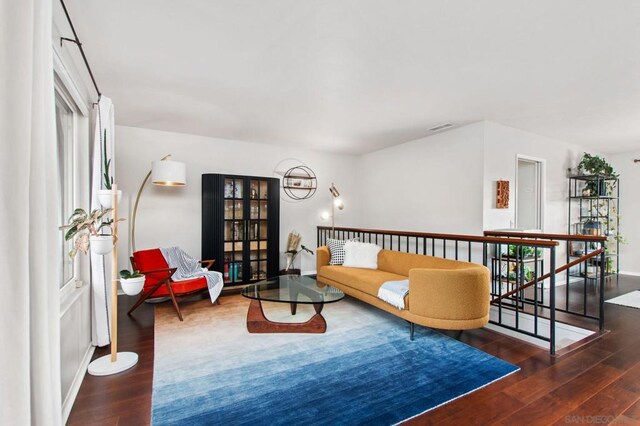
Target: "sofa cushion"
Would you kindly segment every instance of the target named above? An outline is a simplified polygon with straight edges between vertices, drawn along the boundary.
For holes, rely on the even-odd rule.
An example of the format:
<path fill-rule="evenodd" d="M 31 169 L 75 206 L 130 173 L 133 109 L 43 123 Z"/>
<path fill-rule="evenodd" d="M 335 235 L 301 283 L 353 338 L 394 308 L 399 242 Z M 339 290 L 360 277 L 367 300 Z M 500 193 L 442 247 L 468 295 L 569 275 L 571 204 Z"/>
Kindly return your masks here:
<path fill-rule="evenodd" d="M 378 253 L 382 248 L 375 244 L 350 241 L 344 245 L 344 259 L 343 266 L 348 267 L 352 267 L 372 269 L 377 269 L 377 261 Z"/>
<path fill-rule="evenodd" d="M 407 279 L 409 277 L 383 271 L 360 268 L 350 268 L 338 265 L 327 265 L 319 267 L 318 277 L 325 277 L 333 281 L 335 281 L 350 287 L 355 288 L 372 296 L 377 297 L 379 287 L 385 282 Z"/>
<path fill-rule="evenodd" d="M 418 268 L 445 269 L 451 269 L 455 270 L 471 268 L 478 265 L 467 262 L 409 253 L 387 250 L 382 250 L 378 255 L 378 269 L 384 271 L 400 275 L 408 276 L 411 269 Z"/>
<path fill-rule="evenodd" d="M 329 248 L 331 254 L 330 263 L 332 265 L 342 265 L 344 261 L 344 245 L 348 242 L 355 242 L 359 241 L 358 237 L 353 239 L 346 240 L 328 239 L 327 241 L 327 245 Z"/>

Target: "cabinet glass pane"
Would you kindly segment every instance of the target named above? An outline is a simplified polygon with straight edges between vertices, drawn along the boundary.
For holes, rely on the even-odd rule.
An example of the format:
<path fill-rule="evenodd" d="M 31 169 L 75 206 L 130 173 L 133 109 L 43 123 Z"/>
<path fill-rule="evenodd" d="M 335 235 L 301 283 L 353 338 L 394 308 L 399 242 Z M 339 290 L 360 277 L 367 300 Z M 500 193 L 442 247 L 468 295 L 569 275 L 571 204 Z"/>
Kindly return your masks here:
<path fill-rule="evenodd" d="M 234 219 L 243 219 L 244 209 L 244 202 L 241 200 L 235 200 L 233 208 L 234 215 Z"/>
<path fill-rule="evenodd" d="M 239 199 L 243 198 L 243 180 L 241 179 L 235 179 L 234 182 L 234 198 Z"/>
<path fill-rule="evenodd" d="M 253 220 L 249 222 L 248 239 L 251 240 L 258 240 L 259 234 L 259 222 L 261 221 L 255 221 Z"/>
<path fill-rule="evenodd" d="M 257 201 L 251 200 L 250 205 L 250 218 L 253 219 L 258 219 L 260 214 L 260 201 Z"/>
<path fill-rule="evenodd" d="M 265 261 L 259 261 L 258 279 L 266 279 L 267 277 L 267 262 Z"/>
<path fill-rule="evenodd" d="M 243 221 L 227 220 L 226 219 L 225 224 L 224 237 L 225 241 L 240 241 L 244 239 L 244 226 L 243 228 L 244 223 Z"/>
<path fill-rule="evenodd" d="M 267 219 L 268 217 L 268 208 L 267 210 L 268 205 L 267 201 L 260 201 L 259 211 L 260 219 Z"/>
<path fill-rule="evenodd" d="M 258 199 L 260 194 L 259 195 L 260 187 L 260 181 L 256 180 L 251 180 L 250 182 L 250 186 L 249 190 L 250 190 L 249 196 L 250 194 L 250 199 Z"/>
<path fill-rule="evenodd" d="M 226 199 L 230 199 L 234 197 L 234 180 L 232 179 L 225 179 L 224 188 L 224 198 Z"/>
<path fill-rule="evenodd" d="M 242 262 L 233 262 L 229 262 L 229 263 L 225 265 L 224 281 L 227 282 L 234 283 L 243 281 L 242 270 Z"/>
<path fill-rule="evenodd" d="M 224 203 L 224 218 L 227 219 L 233 219 L 234 217 L 234 208 L 235 202 L 232 200 L 225 200 Z"/>
<path fill-rule="evenodd" d="M 263 180 L 259 181 L 259 198 L 265 200 L 268 198 L 268 182 L 266 181 L 261 181 Z"/>
<path fill-rule="evenodd" d="M 253 261 L 251 262 L 250 263 L 250 279 L 253 281 L 258 280 L 259 262 L 257 261 Z"/>
<path fill-rule="evenodd" d="M 266 240 L 267 238 L 268 233 L 267 230 L 268 226 L 268 222 L 264 220 L 261 220 L 259 224 L 259 239 L 262 240 Z"/>

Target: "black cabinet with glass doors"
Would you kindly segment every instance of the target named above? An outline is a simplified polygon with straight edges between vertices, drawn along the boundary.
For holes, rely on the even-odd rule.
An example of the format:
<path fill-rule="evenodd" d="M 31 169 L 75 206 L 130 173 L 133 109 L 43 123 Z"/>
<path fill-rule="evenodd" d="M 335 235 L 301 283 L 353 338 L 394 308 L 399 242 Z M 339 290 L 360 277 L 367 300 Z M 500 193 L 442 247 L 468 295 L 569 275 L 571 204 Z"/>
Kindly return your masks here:
<path fill-rule="evenodd" d="M 254 282 L 278 275 L 279 265 L 279 179 L 273 178 L 215 174 L 202 174 L 202 259 L 216 259 L 213 268 L 223 274 L 225 286 L 241 285 Z"/>

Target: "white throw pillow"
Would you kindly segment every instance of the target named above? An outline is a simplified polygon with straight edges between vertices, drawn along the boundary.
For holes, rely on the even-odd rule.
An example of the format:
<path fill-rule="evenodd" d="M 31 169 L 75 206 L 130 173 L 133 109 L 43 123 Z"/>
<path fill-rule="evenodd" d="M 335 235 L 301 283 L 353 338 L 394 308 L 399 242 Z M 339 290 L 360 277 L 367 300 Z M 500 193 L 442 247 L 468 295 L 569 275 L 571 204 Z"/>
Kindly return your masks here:
<path fill-rule="evenodd" d="M 347 242 L 344 246 L 344 259 L 343 266 L 348 267 L 352 267 L 372 269 L 377 269 L 377 259 L 378 253 L 383 249 L 379 246 L 371 243 Z"/>

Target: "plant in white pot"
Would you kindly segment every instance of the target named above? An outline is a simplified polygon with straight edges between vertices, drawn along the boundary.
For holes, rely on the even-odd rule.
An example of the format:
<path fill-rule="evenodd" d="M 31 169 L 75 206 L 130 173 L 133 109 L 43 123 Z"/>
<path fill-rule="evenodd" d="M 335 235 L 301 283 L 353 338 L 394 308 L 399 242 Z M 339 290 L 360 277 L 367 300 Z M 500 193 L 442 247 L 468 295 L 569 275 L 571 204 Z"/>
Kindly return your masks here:
<path fill-rule="evenodd" d="M 86 254 L 90 247 L 93 253 L 102 255 L 110 253 L 113 249 L 114 243 L 114 237 L 111 233 L 111 226 L 113 223 L 113 219 L 104 219 L 112 209 L 94 209 L 90 214 L 81 208 L 76 208 L 68 220 L 68 224 L 60 227 L 62 230 L 67 229 L 65 236 L 65 242 L 75 237 L 76 238 L 73 248 L 69 253 L 69 257 L 74 257 L 79 250 Z M 102 230 L 109 230 L 108 234 Z M 124 219 L 118 219 L 119 222 Z"/>
<path fill-rule="evenodd" d="M 123 290 L 125 294 L 132 296 L 139 294 L 142 290 L 144 286 L 145 279 L 145 275 L 141 274 L 138 270 L 130 271 L 125 269 L 120 271 L 120 283 Z"/>
<path fill-rule="evenodd" d="M 103 144 L 102 155 L 104 163 L 104 171 L 103 176 L 104 182 L 104 189 L 97 190 L 98 201 L 103 208 L 109 208 L 113 207 L 113 194 L 112 185 L 114 181 L 112 176 L 110 174 L 111 159 L 107 157 L 106 143 L 107 137 L 106 129 L 103 136 Z M 119 204 L 122 196 L 122 190 L 117 190 L 117 198 Z"/>

